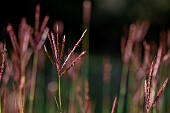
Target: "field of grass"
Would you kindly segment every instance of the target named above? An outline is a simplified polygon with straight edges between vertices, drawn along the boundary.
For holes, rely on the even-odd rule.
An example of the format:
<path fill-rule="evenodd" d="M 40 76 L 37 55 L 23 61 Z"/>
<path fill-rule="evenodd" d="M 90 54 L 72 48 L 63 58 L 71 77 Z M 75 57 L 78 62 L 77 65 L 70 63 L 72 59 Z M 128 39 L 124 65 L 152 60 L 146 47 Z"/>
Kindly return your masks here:
<path fill-rule="evenodd" d="M 14 29 L 13 25 L 9 22 L 6 28 L 7 37 L 3 37 L 2 42 L 0 42 L 0 113 L 170 113 L 170 86 L 168 80 L 170 72 L 169 70 L 170 66 L 170 29 L 165 29 L 159 32 L 158 41 L 153 39 L 148 40 L 147 37 L 151 22 L 147 20 L 137 20 L 129 25 L 128 27 L 123 29 L 124 32 L 120 38 L 120 55 L 115 54 L 115 56 L 107 54 L 94 53 L 90 51 L 89 39 L 90 33 L 90 24 L 91 2 L 87 0 L 85 0 L 83 4 L 83 9 L 82 32 L 77 41 L 74 41 L 63 34 L 63 24 L 59 22 L 54 23 L 54 28 L 49 28 L 47 24 L 50 20 L 49 16 L 45 16 L 43 20 L 40 20 L 40 5 L 37 5 L 35 9 L 35 21 L 34 25 L 28 25 L 26 18 L 22 18 L 18 29 Z"/>

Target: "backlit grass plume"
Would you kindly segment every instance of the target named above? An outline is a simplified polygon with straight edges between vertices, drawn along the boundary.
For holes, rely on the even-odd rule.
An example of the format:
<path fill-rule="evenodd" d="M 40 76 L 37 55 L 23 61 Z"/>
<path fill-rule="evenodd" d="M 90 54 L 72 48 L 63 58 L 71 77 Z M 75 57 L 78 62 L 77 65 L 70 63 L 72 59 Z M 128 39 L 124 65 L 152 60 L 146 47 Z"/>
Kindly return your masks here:
<path fill-rule="evenodd" d="M 166 85 L 168 81 L 168 78 L 165 80 L 162 86 L 157 93 L 157 94 L 154 98 L 153 102 L 150 102 L 151 98 L 150 100 L 151 96 L 152 81 L 153 72 L 154 70 L 153 71 L 154 65 L 154 61 L 153 61 L 150 68 L 150 71 L 148 80 L 145 80 L 144 90 L 145 88 L 144 92 L 145 94 L 145 108 L 147 112 L 148 112 L 151 107 L 153 107 L 153 106 L 157 101 L 165 89 Z"/>
<path fill-rule="evenodd" d="M 0 81 L 1 81 L 4 69 L 5 62 L 6 56 L 6 44 L 4 44 L 0 43 L 0 50 L 1 58 L 0 62 L 1 60 L 0 67 Z"/>
<path fill-rule="evenodd" d="M 58 88 L 59 86 L 58 93 L 58 102 L 56 99 L 56 103 L 60 112 L 61 113 L 62 113 L 61 95 L 60 83 L 60 79 L 62 75 L 63 75 L 79 61 L 86 52 L 84 51 L 76 58 L 72 62 L 68 67 L 64 68 L 66 65 L 66 64 L 70 57 L 78 46 L 82 40 L 87 30 L 85 30 L 82 35 L 80 39 L 78 41 L 74 46 L 73 48 L 64 61 L 62 65 L 61 63 L 64 52 L 65 42 L 65 36 L 63 36 L 61 47 L 60 49 L 60 44 L 58 40 L 59 36 L 58 38 L 58 32 L 55 33 L 57 33 L 56 36 L 56 40 L 54 35 L 51 31 L 51 34 L 48 35 L 48 37 L 52 51 L 54 58 L 50 56 L 50 55 L 47 50 L 45 45 L 44 44 L 44 49 L 47 56 L 51 62 L 54 67 L 56 68 L 58 75 Z M 58 31 L 58 27 L 57 25 L 57 29 Z"/>
<path fill-rule="evenodd" d="M 45 41 L 48 34 L 49 28 L 48 30 L 47 24 L 49 17 L 47 16 L 46 15 L 40 27 L 40 5 L 37 5 L 36 7 L 35 18 L 35 28 L 33 29 L 27 22 L 25 17 L 23 18 L 22 19 L 19 25 L 18 34 L 17 36 L 15 32 L 15 31 L 10 22 L 7 27 L 7 31 L 9 35 L 13 48 L 12 54 L 11 57 L 13 65 L 14 75 L 14 81 L 19 84 L 19 97 L 18 106 L 20 113 L 24 113 L 25 105 L 25 96 L 26 74 L 26 68 L 28 63 L 30 59 L 32 54 L 34 53 L 33 64 L 32 70 L 31 83 L 29 103 L 29 113 L 32 113 L 33 108 L 34 96 L 35 89 L 35 85 L 37 70 L 38 57 L 38 53 L 44 44 Z"/>

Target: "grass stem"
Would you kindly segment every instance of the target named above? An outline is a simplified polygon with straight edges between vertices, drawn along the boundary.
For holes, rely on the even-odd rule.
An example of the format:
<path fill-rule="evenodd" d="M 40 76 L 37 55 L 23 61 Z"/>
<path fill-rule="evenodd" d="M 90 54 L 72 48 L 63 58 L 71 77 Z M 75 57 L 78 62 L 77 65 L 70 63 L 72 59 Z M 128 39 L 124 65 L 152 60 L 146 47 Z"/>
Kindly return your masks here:
<path fill-rule="evenodd" d="M 59 91 L 58 89 L 59 102 L 59 106 L 60 110 L 59 108 L 60 113 L 62 113 L 62 107 L 61 94 L 61 89 L 60 76 L 58 78 L 58 83 Z"/>
<path fill-rule="evenodd" d="M 38 50 L 36 50 L 34 51 L 33 64 L 32 72 L 31 81 L 31 86 L 29 100 L 29 106 L 28 110 L 29 112 L 27 113 L 33 113 L 33 105 L 34 101 L 35 89 L 36 75 L 37 71 L 38 57 L 38 52 L 39 54 Z"/>

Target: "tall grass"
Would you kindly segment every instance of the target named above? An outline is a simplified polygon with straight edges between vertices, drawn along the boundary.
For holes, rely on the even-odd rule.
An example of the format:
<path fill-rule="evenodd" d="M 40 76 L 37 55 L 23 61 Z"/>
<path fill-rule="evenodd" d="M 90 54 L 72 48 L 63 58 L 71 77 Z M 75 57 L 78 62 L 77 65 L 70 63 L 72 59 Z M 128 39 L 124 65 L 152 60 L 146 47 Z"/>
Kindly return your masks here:
<path fill-rule="evenodd" d="M 83 1 L 83 32 L 79 39 L 71 49 L 67 50 L 66 45 L 68 45 L 71 40 L 64 35 L 59 34 L 60 28 L 59 24 L 55 24 L 55 28 L 52 32 L 47 26 L 48 21 L 50 21 L 48 16 L 45 16 L 41 25 L 40 16 L 40 5 L 37 5 L 35 9 L 35 23 L 34 27 L 28 24 L 26 18 L 22 18 L 18 30 L 14 30 L 12 23 L 8 23 L 6 31 L 9 33 L 10 43 L 5 43 L 7 42 L 0 43 L 0 54 L 1 52 L 0 63 L 0 113 L 35 113 L 40 112 L 36 109 L 41 109 L 41 112 L 56 113 L 56 112 L 63 113 L 92 113 L 98 108 L 94 105 L 97 105 L 96 101 L 91 99 L 91 95 L 90 92 L 94 92 L 97 89 L 91 90 L 93 83 L 89 84 L 88 79 L 91 79 L 88 72 L 96 68 L 89 69 L 89 58 L 90 60 L 89 49 L 90 24 L 91 2 L 88 0 Z M 169 106 L 167 98 L 169 98 L 168 91 L 168 79 L 169 73 L 168 68 L 170 53 L 169 55 L 170 39 L 170 30 L 160 32 L 160 40 L 158 46 L 156 47 L 151 43 L 145 39 L 150 25 L 149 21 L 144 20 L 142 21 L 137 21 L 131 24 L 127 30 L 129 32 L 124 32 L 121 38 L 121 48 L 123 65 L 122 68 L 122 74 L 116 76 L 121 76 L 120 87 L 120 91 L 115 94 L 113 99 L 113 95 L 110 96 L 112 89 L 111 85 L 112 71 L 115 64 L 111 62 L 111 57 L 107 55 L 102 58 L 103 62 L 101 65 L 102 67 L 102 89 L 101 93 L 102 107 L 100 112 L 107 113 L 149 113 L 170 112 L 168 108 Z M 78 45 L 82 45 L 82 52 L 77 52 Z M 45 95 L 43 100 L 47 102 L 42 103 L 41 96 Z M 39 88 L 40 84 L 38 83 L 44 84 L 43 89 Z M 12 48 L 8 48 L 9 44 L 12 44 Z M 37 108 L 42 105 L 44 107 Z M 38 91 L 43 90 L 41 93 Z M 99 95 L 97 92 L 95 95 Z"/>

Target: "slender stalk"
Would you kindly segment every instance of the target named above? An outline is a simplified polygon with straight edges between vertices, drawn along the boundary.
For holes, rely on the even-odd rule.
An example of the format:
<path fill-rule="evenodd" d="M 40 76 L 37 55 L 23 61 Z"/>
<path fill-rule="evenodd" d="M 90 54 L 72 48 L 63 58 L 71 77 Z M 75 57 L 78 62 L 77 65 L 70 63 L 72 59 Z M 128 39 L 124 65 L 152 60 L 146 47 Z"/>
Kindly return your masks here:
<path fill-rule="evenodd" d="M 58 89 L 59 102 L 59 109 L 60 107 L 59 112 L 62 113 L 62 108 L 61 95 L 61 89 L 60 76 L 58 78 L 58 83 L 59 91 Z"/>
<path fill-rule="evenodd" d="M 24 60 L 21 60 L 21 75 L 20 88 L 20 113 L 24 113 L 24 108 L 25 104 L 24 106 L 25 102 L 25 65 Z"/>
<path fill-rule="evenodd" d="M 115 111 L 117 99 L 117 97 L 115 97 L 114 100 L 112 107 L 112 109 L 111 113 L 114 113 Z"/>
<path fill-rule="evenodd" d="M 83 18 L 82 19 L 83 24 L 82 22 L 82 26 L 83 28 L 82 29 L 83 31 L 87 29 L 88 29 L 88 30 L 85 36 L 84 35 L 84 40 L 82 42 L 82 50 L 85 51 L 86 51 L 86 55 L 84 59 L 84 63 L 82 64 L 81 73 L 83 73 L 83 75 L 87 80 L 89 76 L 89 43 L 90 31 L 90 27 L 91 15 L 92 5 L 91 0 L 83 0 L 83 7 L 82 12 L 83 10 L 82 15 Z"/>
<path fill-rule="evenodd" d="M 59 107 L 56 97 L 54 97 L 55 99 L 56 104 L 58 109 L 59 109 Z"/>
<path fill-rule="evenodd" d="M 2 113 L 2 109 L 1 106 L 2 108 L 1 101 L 1 97 L 0 99 L 0 113 Z"/>
<path fill-rule="evenodd" d="M 120 89 L 119 93 L 118 108 L 118 113 L 124 113 L 122 112 L 126 109 L 124 109 L 126 105 L 126 102 L 125 104 L 126 100 L 125 97 L 126 99 L 126 93 L 128 89 L 125 89 L 129 86 L 126 86 L 128 81 L 129 66 L 129 64 L 125 64 L 124 62 L 123 66 L 121 78 L 120 84 L 120 88 L 119 91 Z"/>
<path fill-rule="evenodd" d="M 37 69 L 38 59 L 38 55 L 39 51 L 36 49 L 34 52 L 33 64 L 32 71 L 31 82 L 31 86 L 29 100 L 29 104 L 28 113 L 33 113 L 33 104 L 34 102 L 35 88 L 36 77 Z"/>

